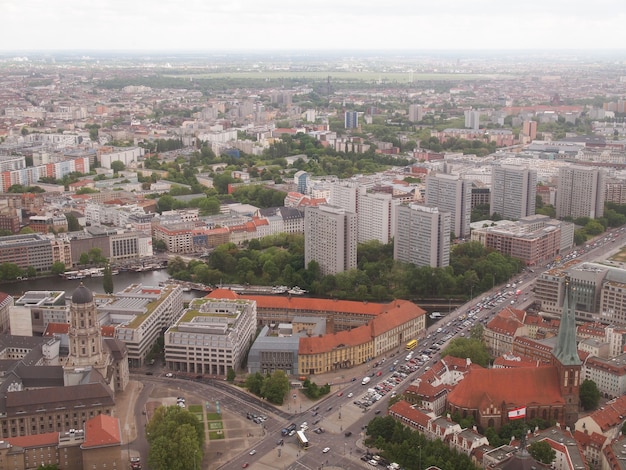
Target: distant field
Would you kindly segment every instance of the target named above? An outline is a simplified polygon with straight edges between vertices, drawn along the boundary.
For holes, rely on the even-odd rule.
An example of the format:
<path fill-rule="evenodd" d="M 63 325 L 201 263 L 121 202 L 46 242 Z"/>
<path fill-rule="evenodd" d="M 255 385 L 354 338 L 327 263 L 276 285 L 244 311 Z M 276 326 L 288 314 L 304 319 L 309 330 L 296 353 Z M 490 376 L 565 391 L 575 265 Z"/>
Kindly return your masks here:
<path fill-rule="evenodd" d="M 243 79 L 315 79 L 320 80 L 329 77 L 333 80 L 344 81 L 352 81 L 409 83 L 411 79 L 410 73 L 400 73 L 396 72 L 388 73 L 366 72 L 318 71 L 262 71 L 256 72 L 252 71 L 230 72 L 224 72 L 193 74 L 173 74 L 168 76 L 177 78 L 190 79 L 226 79 L 230 78 Z M 507 78 L 503 75 L 435 73 L 422 74 L 414 73 L 412 77 L 412 81 L 458 81 L 479 80 L 499 78 Z"/>

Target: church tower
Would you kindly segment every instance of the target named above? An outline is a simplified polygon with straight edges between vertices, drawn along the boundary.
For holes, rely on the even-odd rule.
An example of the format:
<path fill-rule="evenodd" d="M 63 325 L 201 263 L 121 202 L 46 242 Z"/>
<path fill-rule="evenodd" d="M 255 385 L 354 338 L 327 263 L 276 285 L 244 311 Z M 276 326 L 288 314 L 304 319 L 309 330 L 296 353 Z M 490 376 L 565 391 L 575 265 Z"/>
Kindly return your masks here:
<path fill-rule="evenodd" d="M 103 347 L 100 327 L 97 318 L 97 310 L 93 298 L 92 292 L 81 283 L 79 287 L 74 291 L 71 300 L 70 308 L 69 345 L 69 354 L 66 366 L 68 368 L 72 368 L 92 366 L 96 369 L 104 369 L 107 365 L 103 355 Z"/>
<path fill-rule="evenodd" d="M 560 421 L 564 422 L 568 426 L 573 429 L 578 418 L 580 377 L 582 364 L 577 351 L 575 313 L 575 307 L 571 301 L 571 289 L 569 276 L 565 280 L 565 292 L 561 320 L 557 338 L 557 342 L 552 352 L 554 366 L 556 366 L 559 374 L 560 388 L 561 394 L 565 402 L 564 415 Z"/>

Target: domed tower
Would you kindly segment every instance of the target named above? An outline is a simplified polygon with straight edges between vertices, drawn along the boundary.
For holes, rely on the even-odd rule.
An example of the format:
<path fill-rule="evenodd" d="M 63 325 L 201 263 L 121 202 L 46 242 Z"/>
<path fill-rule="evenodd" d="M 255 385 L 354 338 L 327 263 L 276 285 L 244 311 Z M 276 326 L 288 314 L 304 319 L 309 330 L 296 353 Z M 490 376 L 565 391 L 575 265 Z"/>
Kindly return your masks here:
<path fill-rule="evenodd" d="M 79 367 L 92 366 L 97 369 L 105 368 L 107 364 L 103 357 L 103 347 L 100 326 L 97 319 L 97 310 L 93 298 L 92 292 L 85 286 L 81 283 L 79 287 L 74 291 L 71 300 L 70 308 L 69 345 L 69 354 L 67 363 L 67 367 Z"/>

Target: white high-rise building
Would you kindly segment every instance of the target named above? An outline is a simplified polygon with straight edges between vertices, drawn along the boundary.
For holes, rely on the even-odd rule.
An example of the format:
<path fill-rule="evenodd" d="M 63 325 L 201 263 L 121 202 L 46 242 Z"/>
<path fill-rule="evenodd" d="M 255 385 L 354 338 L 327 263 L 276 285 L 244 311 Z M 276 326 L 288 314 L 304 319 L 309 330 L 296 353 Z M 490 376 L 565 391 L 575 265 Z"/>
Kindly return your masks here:
<path fill-rule="evenodd" d="M 370 193 L 364 192 L 358 196 L 358 242 L 362 243 L 373 240 L 377 240 L 383 244 L 388 244 L 394 236 L 395 230 L 395 211 L 394 206 L 398 204 L 393 199 L 392 195 L 387 193 Z"/>
<path fill-rule="evenodd" d="M 464 113 L 465 120 L 464 127 L 468 129 L 479 130 L 480 122 L 480 112 L 475 110 L 465 110 Z"/>
<path fill-rule="evenodd" d="M 360 188 L 358 183 L 353 181 L 336 181 L 331 186 L 330 198 L 329 203 L 330 205 L 344 209 L 347 211 L 357 213 L 358 211 L 358 193 L 366 190 L 364 188 Z"/>
<path fill-rule="evenodd" d="M 427 175 L 426 182 L 426 186 L 425 201 L 427 205 L 437 206 L 440 210 L 450 212 L 451 216 L 451 230 L 455 237 L 460 238 L 470 237 L 471 208 L 471 182 L 463 179 L 458 175 L 454 175 L 442 173 Z"/>
<path fill-rule="evenodd" d="M 535 214 L 536 204 L 536 197 L 537 175 L 537 171 L 520 166 L 508 165 L 492 165 L 492 181 L 490 205 L 490 212 L 499 214 L 502 218 L 512 220 L 518 220 L 524 217 L 530 216 Z"/>
<path fill-rule="evenodd" d="M 394 243 L 394 259 L 404 262 L 412 263 L 418 266 L 445 267 L 449 265 L 450 253 L 450 234 L 451 216 L 449 212 L 443 212 L 434 206 L 415 204 L 397 206 L 395 238 Z"/>
<path fill-rule="evenodd" d="M 357 264 L 357 214 L 338 207 L 327 205 L 321 205 L 317 207 L 306 207 L 305 212 L 305 267 L 312 261 L 319 263 L 321 275 L 335 274 L 356 268 Z"/>
<path fill-rule="evenodd" d="M 556 218 L 570 217 L 574 218 L 583 217 L 598 218 L 603 216 L 606 188 L 605 179 L 606 175 L 604 169 L 575 165 L 567 167 L 562 167 L 559 172 L 557 191 Z"/>

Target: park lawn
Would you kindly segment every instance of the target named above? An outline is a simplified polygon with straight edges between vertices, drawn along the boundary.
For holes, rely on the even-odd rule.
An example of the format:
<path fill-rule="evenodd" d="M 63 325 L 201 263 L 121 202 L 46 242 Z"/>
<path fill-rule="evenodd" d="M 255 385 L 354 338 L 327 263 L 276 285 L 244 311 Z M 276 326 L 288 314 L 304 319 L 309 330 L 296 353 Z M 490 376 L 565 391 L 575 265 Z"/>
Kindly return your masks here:
<path fill-rule="evenodd" d="M 225 437 L 223 431 L 209 431 L 209 436 L 210 440 L 215 440 L 224 439 Z"/>
<path fill-rule="evenodd" d="M 207 420 L 210 421 L 221 421 L 222 419 L 222 415 L 217 413 L 207 413 Z"/>
<path fill-rule="evenodd" d="M 214 430 L 218 430 L 223 429 L 223 423 L 220 421 L 213 421 L 208 423 L 209 429 L 213 431 Z"/>
<path fill-rule="evenodd" d="M 189 405 L 188 410 L 193 413 L 195 414 L 199 414 L 198 413 L 202 414 L 202 405 L 196 404 L 192 404 L 194 405 Z"/>

